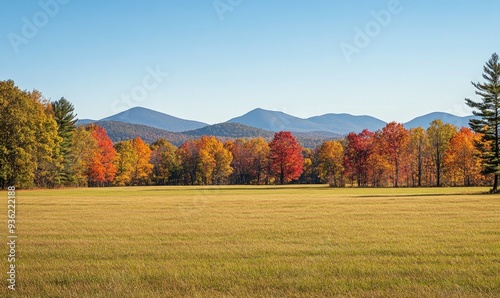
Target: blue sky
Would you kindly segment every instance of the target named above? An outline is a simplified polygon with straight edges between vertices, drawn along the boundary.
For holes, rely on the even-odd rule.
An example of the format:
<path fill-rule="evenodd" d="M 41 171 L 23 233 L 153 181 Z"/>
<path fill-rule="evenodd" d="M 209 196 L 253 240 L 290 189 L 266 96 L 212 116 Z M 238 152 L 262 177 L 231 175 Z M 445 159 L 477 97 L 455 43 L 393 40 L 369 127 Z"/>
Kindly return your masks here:
<path fill-rule="evenodd" d="M 474 97 L 474 90 L 469 81 L 481 81 L 482 66 L 493 52 L 500 52 L 500 1 L 446 1 L 406 0 L 372 1 L 238 0 L 100 1 L 58 0 L 11 1 L 1 2 L 0 17 L 0 80 L 12 79 L 23 89 L 38 89 L 48 98 L 54 100 L 64 96 L 74 104 L 79 118 L 99 119 L 134 106 L 142 106 L 183 118 L 213 123 L 223 122 L 258 107 L 286 112 L 303 118 L 328 113 L 368 114 L 386 121 L 405 122 L 426 113 L 440 110 L 462 116 L 472 113 L 464 104 L 464 97 Z M 344 53 L 345 44 L 356 50 L 348 55 Z"/>

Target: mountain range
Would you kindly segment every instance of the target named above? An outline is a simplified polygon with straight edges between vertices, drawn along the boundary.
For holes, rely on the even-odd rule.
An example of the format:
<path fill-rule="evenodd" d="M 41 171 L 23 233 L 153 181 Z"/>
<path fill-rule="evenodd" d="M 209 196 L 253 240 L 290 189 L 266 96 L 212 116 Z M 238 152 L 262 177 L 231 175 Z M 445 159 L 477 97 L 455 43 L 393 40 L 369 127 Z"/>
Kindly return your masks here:
<path fill-rule="evenodd" d="M 374 132 L 384 127 L 387 123 L 374 117 L 365 115 L 361 116 L 356 116 L 348 114 L 327 114 L 306 118 L 300 118 L 283 112 L 266 110 L 258 108 L 243 115 L 218 124 L 212 125 L 197 121 L 183 119 L 142 107 L 135 107 L 123 112 L 98 120 L 80 119 L 77 124 L 95 123 L 106 128 L 111 139 L 115 142 L 140 136 L 144 140 L 149 143 L 164 137 L 175 145 L 179 145 L 184 141 L 206 135 L 213 135 L 225 139 L 262 137 L 266 139 L 272 138 L 274 132 L 285 130 L 293 132 L 303 146 L 307 145 L 312 147 L 328 139 L 335 139 L 352 132 L 360 133 L 364 128 Z M 468 127 L 468 121 L 475 116 L 461 117 L 446 113 L 436 112 L 418 117 L 404 124 L 407 129 L 421 126 L 426 129 L 431 121 L 439 119 L 445 123 L 449 123 L 460 127 L 464 126 Z"/>
<path fill-rule="evenodd" d="M 253 110 L 242 116 L 231 119 L 226 122 L 233 123 L 238 123 L 271 131 L 280 131 L 284 130 L 298 132 L 325 131 L 342 135 L 353 131 L 358 132 L 366 128 L 374 131 L 384 127 L 386 123 L 376 118 L 369 116 L 355 116 L 348 114 L 326 114 L 321 116 L 317 116 L 305 119 L 293 116 L 282 112 L 265 110 L 259 108 Z"/>

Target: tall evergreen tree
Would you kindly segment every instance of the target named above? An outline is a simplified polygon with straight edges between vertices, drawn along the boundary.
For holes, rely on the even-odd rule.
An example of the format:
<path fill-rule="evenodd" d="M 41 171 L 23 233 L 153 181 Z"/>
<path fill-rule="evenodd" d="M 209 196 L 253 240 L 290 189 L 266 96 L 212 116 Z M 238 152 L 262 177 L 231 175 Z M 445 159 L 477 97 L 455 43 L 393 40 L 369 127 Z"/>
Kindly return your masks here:
<path fill-rule="evenodd" d="M 71 155 L 73 140 L 73 134 L 76 128 L 75 124 L 77 120 L 74 111 L 74 106 L 63 97 L 60 99 L 52 103 L 52 108 L 58 128 L 58 135 L 62 138 L 61 147 L 61 154 L 63 158 L 62 163 L 62 170 L 60 176 L 63 184 L 67 184 L 75 181 L 75 175 L 71 162 L 72 158 Z"/>
<path fill-rule="evenodd" d="M 466 98 L 466 104 L 470 107 L 476 109 L 473 113 L 476 116 L 480 117 L 480 119 L 474 119 L 470 120 L 470 125 L 473 131 L 482 135 L 482 142 L 476 142 L 476 146 L 482 153 L 481 157 L 484 174 L 493 174 L 494 178 L 492 192 L 498 192 L 498 183 L 500 171 L 500 142 L 499 138 L 500 114 L 500 67 L 498 54 L 494 53 L 484 67 L 483 72 L 484 83 L 472 83 L 476 90 L 475 94 L 481 97 L 481 101 L 476 101 Z"/>

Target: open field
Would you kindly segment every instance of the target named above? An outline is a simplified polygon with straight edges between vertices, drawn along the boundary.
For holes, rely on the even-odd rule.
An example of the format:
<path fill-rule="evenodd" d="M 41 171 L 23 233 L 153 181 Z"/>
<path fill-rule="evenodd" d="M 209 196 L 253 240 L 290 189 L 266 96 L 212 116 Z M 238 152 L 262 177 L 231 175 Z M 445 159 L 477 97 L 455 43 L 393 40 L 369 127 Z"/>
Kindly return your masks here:
<path fill-rule="evenodd" d="M 380 189 L 333 189 L 321 186 L 251 187 L 227 187 L 153 187 L 17 191 L 18 273 L 16 295 L 20 297 L 144 297 L 167 296 L 274 296 L 439 297 L 500 297 L 500 195 L 482 195 L 487 189 L 470 188 Z M 1 205 L 2 236 L 7 239 L 7 192 L 3 191 Z M 4 274 L 0 296 L 7 296 L 8 292 Z M 7 246 L 4 251 L 2 273 L 7 271 Z"/>

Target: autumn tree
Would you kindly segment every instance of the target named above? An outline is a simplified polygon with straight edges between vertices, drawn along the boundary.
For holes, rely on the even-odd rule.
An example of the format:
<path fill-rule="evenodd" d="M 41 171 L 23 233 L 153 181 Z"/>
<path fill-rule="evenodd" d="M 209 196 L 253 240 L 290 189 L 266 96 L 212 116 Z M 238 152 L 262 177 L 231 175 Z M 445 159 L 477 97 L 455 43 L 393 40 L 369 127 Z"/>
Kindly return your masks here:
<path fill-rule="evenodd" d="M 269 144 L 261 137 L 249 140 L 246 144 L 249 152 L 251 152 L 250 165 L 250 173 L 253 178 L 256 184 L 261 184 L 268 181 L 269 176 L 269 172 L 270 164 L 269 157 L 270 151 Z"/>
<path fill-rule="evenodd" d="M 117 171 L 113 182 L 118 185 L 136 185 L 147 184 L 148 182 L 154 166 L 150 163 L 151 155 L 151 149 L 139 136 L 133 140 L 122 141 L 114 145 L 114 147 L 117 153 L 117 157 L 115 163 Z"/>
<path fill-rule="evenodd" d="M 499 57 L 495 52 L 483 68 L 483 75 L 484 83 L 472 83 L 476 90 L 476 95 L 481 97 L 481 101 L 474 101 L 470 99 L 466 99 L 466 104 L 476 110 L 472 111 L 474 115 L 480 117 L 480 119 L 474 119 L 470 120 L 470 125 L 473 131 L 482 135 L 482 142 L 477 142 L 476 147 L 482 153 L 481 157 L 484 174 L 493 174 L 493 183 L 492 192 L 498 192 L 498 183 L 500 172 L 500 86 L 500 68 Z"/>
<path fill-rule="evenodd" d="M 449 147 L 450 141 L 457 131 L 456 127 L 450 124 L 444 124 L 441 120 L 437 119 L 432 121 L 427 131 L 429 146 L 432 154 L 435 167 L 436 186 L 441 186 L 441 181 L 443 169 L 443 161 L 446 151 Z"/>
<path fill-rule="evenodd" d="M 270 153 L 269 157 L 271 162 L 271 166 L 273 173 L 278 181 L 282 185 L 291 181 L 299 178 L 303 170 L 303 165 L 304 161 L 301 152 L 302 148 L 291 133 L 283 131 L 275 134 L 273 139 L 269 145 L 270 149 Z"/>
<path fill-rule="evenodd" d="M 351 178 L 351 182 L 356 179 L 358 186 L 367 186 L 369 181 L 370 165 L 369 161 L 374 149 L 374 140 L 375 134 L 366 129 L 359 134 L 351 133 L 346 137 L 347 143 L 344 158 L 344 166 L 346 170 Z"/>
<path fill-rule="evenodd" d="M 87 186 L 89 181 L 87 174 L 88 174 L 99 149 L 97 142 L 90 131 L 85 130 L 84 126 L 80 126 L 73 132 L 71 149 L 68 163 L 72 168 L 68 171 L 73 174 L 70 185 L 75 186 Z"/>
<path fill-rule="evenodd" d="M 342 145 L 339 141 L 333 141 L 329 140 L 331 141 L 327 141 L 320 146 L 318 150 L 318 173 L 321 180 L 328 182 L 331 187 L 338 187 L 343 186 L 343 174 L 344 168 L 343 164 L 344 158 L 344 149 Z"/>
<path fill-rule="evenodd" d="M 58 184 L 55 175 L 58 169 L 58 155 L 60 139 L 57 134 L 57 125 L 40 93 L 36 91 L 30 92 L 20 90 L 13 81 L 0 81 L 0 188 L 15 184 L 16 188 L 31 187 L 35 183 L 41 186 L 49 186 Z"/>
<path fill-rule="evenodd" d="M 311 149 L 302 147 L 301 153 L 303 157 L 303 169 L 301 174 L 297 182 L 303 184 L 313 184 L 319 182 L 317 171 L 317 160 L 316 156 L 317 154 L 316 150 Z"/>
<path fill-rule="evenodd" d="M 115 163 L 116 155 L 116 151 L 111 140 L 103 127 L 99 127 L 98 125 L 91 124 L 87 126 L 87 130 L 91 132 L 93 137 L 97 143 L 97 151 L 95 153 L 87 174 L 89 181 L 89 185 L 100 186 L 111 183 L 113 181 L 116 174 L 116 167 Z"/>
<path fill-rule="evenodd" d="M 231 164 L 233 170 L 232 177 L 232 181 L 236 184 L 244 184 L 249 183 L 252 178 L 251 171 L 252 154 L 251 147 L 248 140 L 243 139 L 237 139 L 226 142 L 224 145 L 225 148 L 230 151 L 233 157 Z"/>
<path fill-rule="evenodd" d="M 371 140 L 372 140 L 370 148 L 371 150 L 366 162 L 366 167 L 368 168 L 366 172 L 367 180 L 372 187 L 385 187 L 389 186 L 392 181 L 393 183 L 393 177 L 391 180 L 391 175 L 394 171 L 394 168 L 390 165 L 391 157 L 388 153 L 388 151 L 383 140 L 383 135 L 381 130 L 377 130 L 379 131 L 374 132 Z"/>
<path fill-rule="evenodd" d="M 64 184 L 68 184 L 74 181 L 74 174 L 72 164 L 71 165 L 72 159 L 71 154 L 73 142 L 73 133 L 76 128 L 75 124 L 77 120 L 74 111 L 74 106 L 62 96 L 62 98 L 50 104 L 53 111 L 55 120 L 57 124 L 57 128 L 58 134 L 61 139 L 60 148 L 62 161 L 61 163 L 62 167 L 60 175 L 61 182 Z"/>
<path fill-rule="evenodd" d="M 202 180 L 204 184 L 220 184 L 225 183 L 227 178 L 232 172 L 231 163 L 233 158 L 231 152 L 225 148 L 222 142 L 218 140 L 213 136 L 209 137 L 203 135 L 199 141 L 199 169 L 201 173 Z"/>
<path fill-rule="evenodd" d="M 185 185 L 192 185 L 202 183 L 198 174 L 199 170 L 199 142 L 195 140 L 189 140 L 182 144 L 176 151 L 176 155 L 179 156 L 180 161 L 181 165 L 181 175 Z"/>
<path fill-rule="evenodd" d="M 403 160 L 404 155 L 407 151 L 407 147 L 409 140 L 409 134 L 402 124 L 394 122 L 389 123 L 382 129 L 380 141 L 382 150 L 387 154 L 389 163 L 394 175 L 393 185 L 398 188 L 399 184 L 399 180 L 400 170 L 402 166 L 401 164 Z"/>
<path fill-rule="evenodd" d="M 181 162 L 184 180 L 186 184 L 220 184 L 225 183 L 232 172 L 231 164 L 232 158 L 231 152 L 225 148 L 222 142 L 213 137 L 202 136 L 199 140 L 191 140 L 184 143 L 178 148 L 177 153 L 180 158 Z"/>
<path fill-rule="evenodd" d="M 31 115 L 31 117 L 40 117 L 41 125 L 36 131 L 37 146 L 38 151 L 36 155 L 35 155 L 37 166 L 35 170 L 35 185 L 39 187 L 53 187 L 62 184 L 64 180 L 61 174 L 63 169 L 63 157 L 61 153 L 61 145 L 62 139 L 58 134 L 57 124 L 54 118 L 52 108 L 50 104 L 39 91 L 35 90 L 29 93 L 29 94 L 34 104 L 37 105 L 42 112 L 37 115 Z"/>
<path fill-rule="evenodd" d="M 133 165 L 132 183 L 135 185 L 147 184 L 149 178 L 152 172 L 153 166 L 150 162 L 151 154 L 151 149 L 139 136 L 132 141 L 132 145 L 135 159 Z"/>
<path fill-rule="evenodd" d="M 134 149 L 132 140 L 125 140 L 127 141 L 122 141 L 115 144 L 114 147 L 117 153 L 115 165 L 117 170 L 116 174 L 114 178 L 114 184 L 121 186 L 130 185 L 132 181 L 134 173 L 135 163 L 138 157 Z"/>
<path fill-rule="evenodd" d="M 419 127 L 410 129 L 409 134 L 410 135 L 409 140 L 408 150 L 411 170 L 412 174 L 412 179 L 417 181 L 412 184 L 415 186 L 421 187 L 423 178 L 424 166 L 424 161 L 426 156 L 427 140 L 427 135 L 425 130 L 421 127 Z"/>
<path fill-rule="evenodd" d="M 444 163 L 446 165 L 449 178 L 453 185 L 460 185 L 469 186 L 474 185 L 480 176 L 480 162 L 478 158 L 480 152 L 475 148 L 474 143 L 480 141 L 480 136 L 473 133 L 470 129 L 463 127 L 450 141 L 450 145 L 445 154 Z"/>
<path fill-rule="evenodd" d="M 180 170 L 181 165 L 179 156 L 177 154 L 177 148 L 171 143 L 164 139 L 159 139 L 151 144 L 152 153 L 150 161 L 153 165 L 152 180 L 157 184 L 163 185 L 169 183 L 170 180 L 177 179 L 179 178 Z"/>

